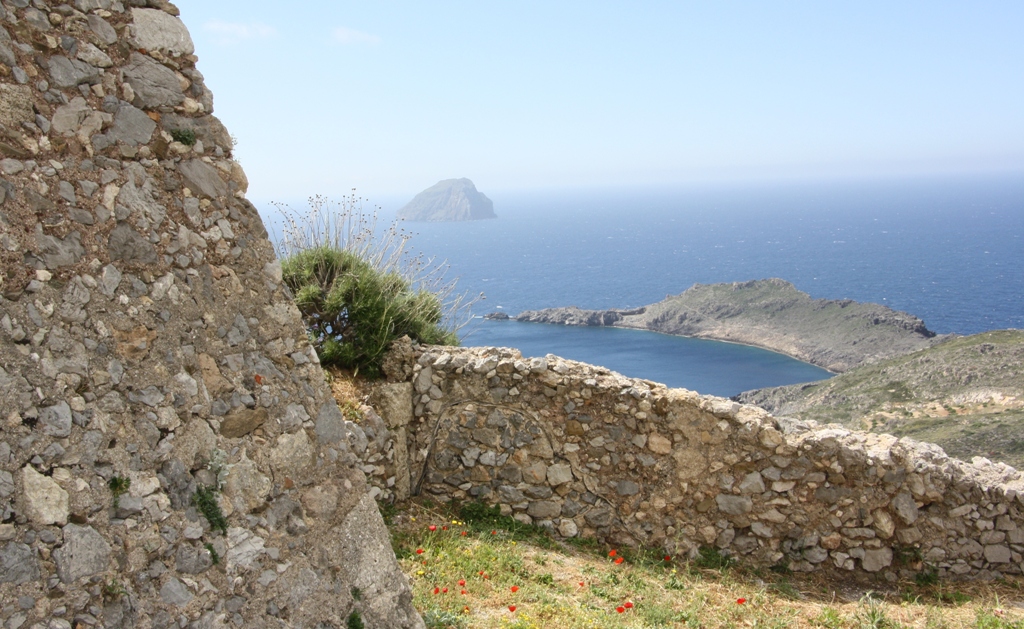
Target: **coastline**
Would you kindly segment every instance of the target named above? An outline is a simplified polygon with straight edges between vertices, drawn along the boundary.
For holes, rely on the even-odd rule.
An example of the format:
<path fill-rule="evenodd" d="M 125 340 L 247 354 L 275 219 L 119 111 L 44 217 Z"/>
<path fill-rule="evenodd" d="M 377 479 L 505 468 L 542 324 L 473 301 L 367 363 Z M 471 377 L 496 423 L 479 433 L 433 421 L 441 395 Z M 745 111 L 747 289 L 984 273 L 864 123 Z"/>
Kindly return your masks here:
<path fill-rule="evenodd" d="M 837 374 L 871 363 L 930 347 L 950 337 L 935 335 L 915 316 L 880 305 L 843 300 L 814 300 L 784 280 L 769 279 L 727 284 L 695 285 L 688 290 L 651 305 L 629 309 L 590 310 L 568 307 L 523 312 L 513 318 L 517 321 L 582 326 L 603 326 L 653 331 L 675 336 L 740 344 L 775 352 Z"/>

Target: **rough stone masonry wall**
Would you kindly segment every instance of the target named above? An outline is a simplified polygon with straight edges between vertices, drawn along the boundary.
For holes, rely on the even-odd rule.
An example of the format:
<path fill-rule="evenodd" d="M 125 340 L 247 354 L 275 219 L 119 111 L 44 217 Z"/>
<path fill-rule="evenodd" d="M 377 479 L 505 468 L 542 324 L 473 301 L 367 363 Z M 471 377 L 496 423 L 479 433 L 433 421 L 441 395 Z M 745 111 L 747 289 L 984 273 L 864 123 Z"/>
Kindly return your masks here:
<path fill-rule="evenodd" d="M 174 6 L 164 0 L 2 0 L 0 12 L 0 625 L 6 629 L 92 627 L 343 627 L 354 609 L 369 627 L 423 627 L 352 448 L 366 448 L 365 432 L 346 421 L 328 391 L 297 311 L 289 299 L 259 216 L 244 196 L 246 177 L 231 157 L 232 139 L 212 113 L 213 100 L 196 65 L 192 42 Z M 226 517 L 226 533 L 217 532 L 193 499 L 200 486 L 220 486 L 219 505 Z M 115 500 L 109 482 L 130 478 L 130 489 Z"/>
<path fill-rule="evenodd" d="M 514 349 L 417 347 L 407 344 L 395 347 L 385 368 L 392 382 L 376 391 L 376 406 L 397 436 L 406 435 L 412 489 L 447 499 L 476 499 L 495 504 L 521 522 L 537 524 L 565 537 L 594 536 L 613 545 L 658 546 L 673 554 L 694 553 L 702 546 L 715 546 L 745 562 L 768 566 L 783 564 L 796 571 L 848 571 L 893 580 L 933 568 L 942 576 L 987 578 L 1021 573 L 1024 550 L 1024 476 L 1005 465 L 976 459 L 973 465 L 947 457 L 937 446 L 881 435 L 776 420 L 761 409 L 619 375 L 604 369 L 553 357 L 524 359 Z"/>

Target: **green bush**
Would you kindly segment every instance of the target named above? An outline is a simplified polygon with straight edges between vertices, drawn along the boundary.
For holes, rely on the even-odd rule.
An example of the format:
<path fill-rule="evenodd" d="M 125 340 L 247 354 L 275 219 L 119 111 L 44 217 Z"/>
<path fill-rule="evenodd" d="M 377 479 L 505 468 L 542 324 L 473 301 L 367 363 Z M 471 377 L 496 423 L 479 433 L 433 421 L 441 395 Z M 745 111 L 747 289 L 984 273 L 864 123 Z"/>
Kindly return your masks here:
<path fill-rule="evenodd" d="M 291 290 L 322 364 L 360 370 L 373 378 L 379 374 L 383 358 L 393 341 L 405 335 L 420 343 L 457 345 L 455 314 L 463 305 L 460 297 L 451 298 L 455 283 L 443 281 L 444 266 L 431 266 L 421 258 L 408 255 L 406 249 L 409 236 L 394 226 L 380 234 L 375 230 L 376 219 L 363 217 L 357 198 L 351 196 L 337 210 L 321 198 L 311 200 L 312 211 L 309 216 L 297 219 L 289 215 L 290 226 L 280 248 L 284 281 Z"/>
<path fill-rule="evenodd" d="M 303 316 L 322 364 L 365 370 L 371 376 L 376 375 L 387 349 L 393 341 L 405 334 L 422 343 L 458 345 L 457 335 L 442 326 L 443 306 L 437 295 L 425 290 L 417 290 L 397 272 L 377 269 L 351 251 L 324 246 L 299 252 L 282 262 L 284 281 L 294 293 L 295 302 Z"/>

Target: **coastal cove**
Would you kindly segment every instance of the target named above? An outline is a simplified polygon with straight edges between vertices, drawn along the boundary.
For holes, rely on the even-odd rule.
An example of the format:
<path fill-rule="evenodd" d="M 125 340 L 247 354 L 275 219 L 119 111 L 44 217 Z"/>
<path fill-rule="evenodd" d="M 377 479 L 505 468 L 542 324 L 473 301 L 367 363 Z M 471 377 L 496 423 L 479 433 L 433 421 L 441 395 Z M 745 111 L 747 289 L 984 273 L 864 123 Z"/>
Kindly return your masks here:
<path fill-rule="evenodd" d="M 524 356 L 544 356 L 549 353 L 574 360 L 596 364 L 632 377 L 649 379 L 673 387 L 681 387 L 707 394 L 728 397 L 752 389 L 822 380 L 833 376 L 828 371 L 769 350 L 733 343 L 668 335 L 650 331 L 605 327 L 584 327 L 475 319 L 462 330 L 463 344 L 477 346 L 510 346 L 520 350 Z"/>

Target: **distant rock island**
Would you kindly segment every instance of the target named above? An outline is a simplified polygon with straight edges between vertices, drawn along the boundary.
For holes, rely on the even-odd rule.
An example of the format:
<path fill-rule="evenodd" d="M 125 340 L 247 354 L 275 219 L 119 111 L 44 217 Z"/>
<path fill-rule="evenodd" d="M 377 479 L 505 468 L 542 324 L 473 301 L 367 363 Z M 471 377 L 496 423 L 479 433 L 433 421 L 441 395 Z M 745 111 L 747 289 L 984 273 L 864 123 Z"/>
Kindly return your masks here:
<path fill-rule="evenodd" d="M 845 372 L 858 366 L 898 356 L 929 347 L 944 339 L 926 328 L 924 322 L 912 315 L 880 305 L 843 300 L 814 299 L 782 279 L 765 279 L 746 282 L 705 285 L 696 284 L 681 294 L 667 297 L 661 302 L 633 309 L 585 310 L 574 307 L 524 311 L 515 318 L 519 321 L 645 329 L 675 335 L 735 342 L 770 349 L 837 373 Z"/>
<path fill-rule="evenodd" d="M 418 194 L 415 198 L 399 210 L 397 218 L 401 220 L 438 222 L 447 221 L 464 221 L 496 218 L 493 208 L 493 201 L 478 191 L 472 181 L 466 178 L 443 180 Z"/>

